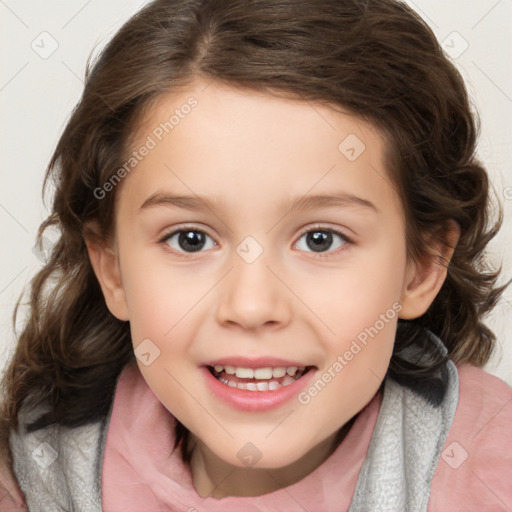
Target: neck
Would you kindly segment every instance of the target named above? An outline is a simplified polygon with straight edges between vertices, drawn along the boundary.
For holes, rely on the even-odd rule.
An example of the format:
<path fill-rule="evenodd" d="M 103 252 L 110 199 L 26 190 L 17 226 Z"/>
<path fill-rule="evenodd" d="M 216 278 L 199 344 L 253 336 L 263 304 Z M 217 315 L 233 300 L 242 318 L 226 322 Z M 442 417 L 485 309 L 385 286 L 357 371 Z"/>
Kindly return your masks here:
<path fill-rule="evenodd" d="M 191 451 L 190 468 L 195 490 L 202 497 L 211 497 L 219 499 L 227 497 L 253 497 L 270 493 L 294 484 L 304 478 L 322 464 L 336 449 L 347 434 L 353 423 L 354 418 L 333 435 L 320 443 L 298 460 L 286 466 L 278 468 L 248 468 L 231 465 L 220 458 L 215 454 L 203 443 L 194 436 L 190 434 L 188 447 Z"/>

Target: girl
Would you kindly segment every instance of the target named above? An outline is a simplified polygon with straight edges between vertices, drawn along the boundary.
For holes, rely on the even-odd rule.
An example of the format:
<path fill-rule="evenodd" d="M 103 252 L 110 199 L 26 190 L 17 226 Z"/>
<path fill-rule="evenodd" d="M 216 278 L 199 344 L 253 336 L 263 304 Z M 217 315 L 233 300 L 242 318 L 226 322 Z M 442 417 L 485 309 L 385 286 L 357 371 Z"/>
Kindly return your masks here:
<path fill-rule="evenodd" d="M 257 511 L 262 510 L 361 511 L 511 510 L 509 478 L 512 456 L 508 427 L 512 416 L 512 389 L 480 368 L 490 356 L 496 337 L 481 321 L 503 292 L 482 254 L 501 223 L 490 222 L 488 175 L 475 157 L 476 130 L 463 81 L 424 22 L 406 6 L 393 0 L 243 1 L 157 0 L 140 11 L 118 32 L 88 74 L 85 89 L 50 162 L 47 177 L 56 187 L 52 213 L 39 232 L 56 225 L 62 233 L 46 265 L 33 281 L 30 314 L 5 377 L 2 417 L 4 510 L 57 511 Z"/>

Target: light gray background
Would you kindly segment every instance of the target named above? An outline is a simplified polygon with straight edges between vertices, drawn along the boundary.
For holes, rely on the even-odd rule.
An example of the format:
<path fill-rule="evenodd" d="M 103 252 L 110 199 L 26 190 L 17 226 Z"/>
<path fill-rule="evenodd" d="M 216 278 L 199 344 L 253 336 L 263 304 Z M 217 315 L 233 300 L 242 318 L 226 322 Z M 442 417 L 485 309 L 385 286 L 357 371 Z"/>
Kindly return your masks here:
<path fill-rule="evenodd" d="M 15 336 L 11 321 L 14 304 L 42 263 L 33 249 L 37 227 L 49 212 L 41 200 L 41 188 L 44 172 L 62 129 L 81 93 L 85 64 L 91 51 L 98 52 L 127 18 L 147 2 L 140 0 L 0 0 L 0 107 L 1 115 L 0 150 L 1 160 L 0 217 L 0 373 L 14 346 Z M 504 207 L 506 221 L 500 234 L 491 247 L 494 262 L 503 265 L 503 282 L 512 279 L 512 152 L 511 145 L 512 89 L 512 0 L 416 0 L 409 3 L 425 19 L 456 63 L 464 78 L 482 122 L 482 129 L 478 152 L 487 166 L 498 197 Z M 488 321 L 500 340 L 495 355 L 485 369 L 512 384 L 512 285 Z"/>

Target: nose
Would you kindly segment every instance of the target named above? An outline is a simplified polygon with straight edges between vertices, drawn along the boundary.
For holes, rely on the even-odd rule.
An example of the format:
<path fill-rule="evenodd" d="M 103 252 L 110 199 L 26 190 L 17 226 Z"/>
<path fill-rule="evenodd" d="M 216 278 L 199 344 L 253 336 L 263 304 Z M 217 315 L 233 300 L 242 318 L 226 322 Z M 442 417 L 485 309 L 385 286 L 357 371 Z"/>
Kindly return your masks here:
<path fill-rule="evenodd" d="M 275 328 L 283 327 L 289 324 L 292 315 L 291 302 L 292 298 L 289 291 L 280 279 L 276 276 L 277 272 L 268 268 L 264 258 L 260 257 L 255 262 L 247 263 L 241 259 L 235 260 L 233 268 L 224 279 L 221 285 L 219 299 L 216 313 L 217 321 L 223 326 L 235 325 L 248 330 L 256 330 L 264 326 Z"/>

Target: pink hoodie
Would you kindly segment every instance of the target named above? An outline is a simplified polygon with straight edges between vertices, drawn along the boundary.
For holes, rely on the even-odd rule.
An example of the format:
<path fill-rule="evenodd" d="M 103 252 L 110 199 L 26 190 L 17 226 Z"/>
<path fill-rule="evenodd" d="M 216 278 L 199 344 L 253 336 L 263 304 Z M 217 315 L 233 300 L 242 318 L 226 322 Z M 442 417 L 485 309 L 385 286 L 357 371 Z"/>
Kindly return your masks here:
<path fill-rule="evenodd" d="M 104 456 L 102 491 L 102 503 L 104 512 L 211 511 L 268 511 L 298 509 L 327 512 L 348 510 L 377 418 L 382 398 L 378 394 L 360 413 L 348 435 L 332 455 L 318 468 L 296 484 L 263 496 L 247 498 L 231 497 L 220 500 L 213 498 L 201 498 L 193 488 L 191 474 L 176 452 L 172 454 L 174 418 L 163 406 L 148 387 L 134 363 L 122 372 L 117 386 Z M 474 366 L 462 365 L 459 369 L 460 396 L 456 414 L 432 483 L 429 511 L 477 511 L 488 512 L 512 510 L 512 389 L 499 379 Z M 22 497 L 13 480 L 8 480 L 5 473 L 2 481 L 11 494 L 0 492 L 0 511 L 5 512 L 19 512 L 25 510 Z"/>

